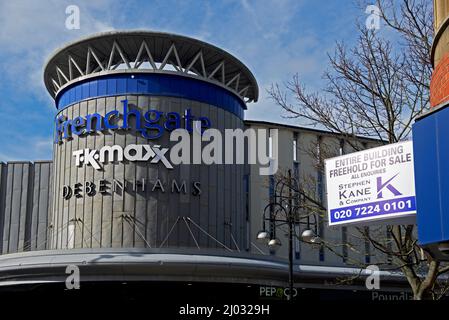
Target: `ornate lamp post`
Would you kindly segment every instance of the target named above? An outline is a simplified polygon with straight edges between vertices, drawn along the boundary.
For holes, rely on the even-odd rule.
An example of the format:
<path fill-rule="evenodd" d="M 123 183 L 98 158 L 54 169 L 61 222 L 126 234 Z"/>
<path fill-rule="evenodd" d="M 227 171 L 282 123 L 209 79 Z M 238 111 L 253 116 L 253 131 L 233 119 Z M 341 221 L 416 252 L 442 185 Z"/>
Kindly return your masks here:
<path fill-rule="evenodd" d="M 319 243 L 320 239 L 317 232 L 318 224 L 315 214 L 301 214 L 301 211 L 306 211 L 306 202 L 309 202 L 321 210 L 326 210 L 320 203 L 309 197 L 302 191 L 300 190 L 298 180 L 291 177 L 291 170 L 288 170 L 288 174 L 286 179 L 281 179 L 275 184 L 273 199 L 264 209 L 263 216 L 263 228 L 257 235 L 258 241 L 267 245 L 271 248 L 276 249 L 283 244 L 276 236 L 276 228 L 288 225 L 288 245 L 289 275 L 289 287 L 288 300 L 292 300 L 294 287 L 293 272 L 293 247 L 294 225 L 305 225 L 306 227 L 301 236 L 302 240 L 309 243 Z M 270 227 L 267 230 L 267 221 Z M 310 221 L 312 216 L 313 222 Z"/>

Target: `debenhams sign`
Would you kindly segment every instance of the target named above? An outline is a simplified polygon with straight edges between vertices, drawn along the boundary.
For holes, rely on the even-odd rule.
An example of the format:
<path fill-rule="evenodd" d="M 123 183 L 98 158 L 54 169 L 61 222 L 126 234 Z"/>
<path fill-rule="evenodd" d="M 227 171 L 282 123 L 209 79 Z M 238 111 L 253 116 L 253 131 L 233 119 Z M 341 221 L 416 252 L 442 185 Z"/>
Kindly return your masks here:
<path fill-rule="evenodd" d="M 106 195 L 110 195 L 112 192 L 120 194 L 131 191 L 142 194 L 157 192 L 167 193 L 166 192 L 186 195 L 190 194 L 194 196 L 201 196 L 201 187 L 200 182 L 194 181 L 189 186 L 185 180 L 179 181 L 174 179 L 169 182 L 165 182 L 160 179 L 157 179 L 152 182 L 143 178 L 138 180 L 136 179 L 131 181 L 123 180 L 122 181 L 115 179 L 111 181 L 105 179 L 101 179 L 95 182 L 93 181 L 86 181 L 84 184 L 80 183 L 76 183 L 72 186 L 63 186 L 62 192 L 62 196 L 66 201 L 73 197 L 78 198 L 86 196 L 92 197 L 97 194 Z"/>

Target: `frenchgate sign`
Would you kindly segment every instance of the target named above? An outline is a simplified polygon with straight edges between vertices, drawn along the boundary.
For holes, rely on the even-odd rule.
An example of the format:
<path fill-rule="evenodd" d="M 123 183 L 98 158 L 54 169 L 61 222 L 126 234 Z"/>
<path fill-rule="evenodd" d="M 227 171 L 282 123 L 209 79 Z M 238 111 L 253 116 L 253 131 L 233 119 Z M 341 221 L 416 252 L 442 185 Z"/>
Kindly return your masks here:
<path fill-rule="evenodd" d="M 374 148 L 338 157 L 325 160 L 329 225 L 339 225 L 356 224 L 365 225 L 378 223 L 399 224 L 415 222 L 416 208 L 413 156 L 413 146 L 411 141 L 407 141 Z"/>

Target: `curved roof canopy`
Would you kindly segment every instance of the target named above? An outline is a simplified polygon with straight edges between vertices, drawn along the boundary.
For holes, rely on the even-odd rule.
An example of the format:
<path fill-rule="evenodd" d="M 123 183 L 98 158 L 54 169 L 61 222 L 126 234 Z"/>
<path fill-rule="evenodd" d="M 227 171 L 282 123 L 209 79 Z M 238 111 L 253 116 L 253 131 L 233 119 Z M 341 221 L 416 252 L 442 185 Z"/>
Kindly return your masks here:
<path fill-rule="evenodd" d="M 50 57 L 45 66 L 44 79 L 47 90 L 54 98 L 64 88 L 71 84 L 84 79 L 116 72 L 142 72 L 175 73 L 198 78 L 218 84 L 234 92 L 247 102 L 258 101 L 258 87 L 255 77 L 243 63 L 227 52 L 203 41 L 175 34 L 147 31 L 111 31 L 90 36 L 69 44 L 59 49 Z"/>

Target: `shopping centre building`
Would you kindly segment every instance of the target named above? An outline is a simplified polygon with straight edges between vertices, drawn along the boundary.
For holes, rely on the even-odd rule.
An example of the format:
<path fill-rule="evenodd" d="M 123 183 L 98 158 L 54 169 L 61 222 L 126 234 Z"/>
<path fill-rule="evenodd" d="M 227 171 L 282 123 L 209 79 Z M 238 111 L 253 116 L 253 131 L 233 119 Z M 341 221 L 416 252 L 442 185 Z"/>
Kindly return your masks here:
<path fill-rule="evenodd" d="M 255 78 L 245 65 L 229 53 L 208 43 L 180 35 L 145 31 L 115 31 L 91 36 L 69 44 L 56 51 L 45 64 L 44 83 L 56 106 L 53 157 L 51 161 L 1 163 L 0 180 L 0 283 L 2 290 L 41 290 L 65 287 L 67 265 L 76 265 L 80 271 L 81 286 L 123 283 L 175 288 L 210 286 L 235 286 L 237 294 L 256 297 L 274 294 L 269 287 L 286 288 L 288 278 L 288 242 L 282 230 L 276 233 L 282 244 L 278 250 L 272 250 L 255 240 L 263 224 L 263 213 L 271 199 L 276 176 L 260 175 L 261 164 L 170 164 L 164 156 L 173 143 L 169 133 L 179 127 L 193 133 L 192 120 L 198 121 L 202 129 L 213 128 L 223 133 L 227 129 L 278 129 L 277 140 L 267 135 L 265 144 L 278 151 L 278 173 L 290 170 L 310 196 L 325 206 L 325 186 L 322 173 L 323 154 L 334 156 L 353 151 L 345 138 L 322 130 L 245 119 L 246 107 L 257 108 L 259 89 Z M 350 295 L 356 290 L 366 291 L 363 278 L 348 285 L 337 280 L 359 273 L 360 269 L 347 263 L 350 259 L 369 264 L 381 261 L 382 257 L 370 244 L 354 237 L 350 227 L 329 228 L 324 218 L 317 214 L 316 229 L 320 239 L 341 244 L 349 242 L 354 245 L 351 249 L 339 244 L 332 251 L 318 244 L 304 243 L 299 236 L 306 227 L 298 224 L 293 249 L 295 288 L 317 290 L 318 294 L 339 289 Z M 401 275 L 385 274 L 385 291 L 405 290 L 406 285 Z M 367 148 L 379 145 L 376 140 L 353 137 L 351 142 Z"/>

